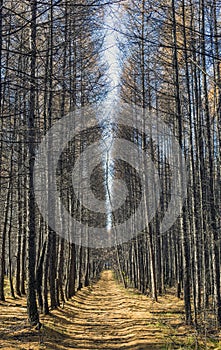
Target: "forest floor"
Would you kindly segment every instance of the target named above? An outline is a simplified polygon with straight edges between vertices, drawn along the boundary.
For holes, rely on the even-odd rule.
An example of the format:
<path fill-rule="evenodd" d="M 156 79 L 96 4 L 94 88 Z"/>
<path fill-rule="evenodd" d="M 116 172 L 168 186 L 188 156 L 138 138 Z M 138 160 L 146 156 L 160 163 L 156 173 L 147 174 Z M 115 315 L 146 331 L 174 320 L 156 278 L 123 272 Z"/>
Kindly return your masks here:
<path fill-rule="evenodd" d="M 66 303 L 64 307 L 52 311 L 49 316 L 41 316 L 42 329 L 36 330 L 28 325 L 27 320 L 25 299 L 21 298 L 15 300 L 7 298 L 7 302 L 0 302 L 0 349 L 49 349 L 54 350 L 77 349 L 111 350 L 124 349 L 132 350 L 177 349 L 221 349 L 221 343 L 215 335 L 197 336 L 193 328 L 185 326 L 184 319 L 183 301 L 178 299 L 170 293 L 160 298 L 158 302 L 153 302 L 150 298 L 131 289 L 126 290 L 116 282 L 111 271 L 104 271 L 99 281 L 91 286 L 83 288 L 76 296 Z"/>

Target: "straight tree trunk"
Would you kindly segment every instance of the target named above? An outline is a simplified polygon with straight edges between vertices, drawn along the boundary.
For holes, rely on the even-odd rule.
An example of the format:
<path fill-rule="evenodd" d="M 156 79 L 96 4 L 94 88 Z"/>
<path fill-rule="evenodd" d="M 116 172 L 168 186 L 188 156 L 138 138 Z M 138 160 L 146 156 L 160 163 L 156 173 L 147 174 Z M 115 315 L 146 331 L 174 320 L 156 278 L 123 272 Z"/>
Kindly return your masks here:
<path fill-rule="evenodd" d="M 36 77 L 35 73 L 36 65 L 36 26 L 37 4 L 37 0 L 30 0 L 31 12 L 31 36 L 30 40 L 31 56 L 31 67 L 30 90 L 30 102 L 29 106 L 28 127 L 28 137 L 29 159 L 29 181 L 28 204 L 28 213 L 29 217 L 28 224 L 28 254 L 27 275 L 28 279 L 27 284 L 27 306 L 28 318 L 31 325 L 35 325 L 39 324 L 39 316 L 38 312 L 36 299 L 35 268 L 36 261 L 35 222 L 35 207 L 34 184 L 34 173 L 33 175 L 35 156 L 35 104 L 36 90 L 35 83 Z"/>

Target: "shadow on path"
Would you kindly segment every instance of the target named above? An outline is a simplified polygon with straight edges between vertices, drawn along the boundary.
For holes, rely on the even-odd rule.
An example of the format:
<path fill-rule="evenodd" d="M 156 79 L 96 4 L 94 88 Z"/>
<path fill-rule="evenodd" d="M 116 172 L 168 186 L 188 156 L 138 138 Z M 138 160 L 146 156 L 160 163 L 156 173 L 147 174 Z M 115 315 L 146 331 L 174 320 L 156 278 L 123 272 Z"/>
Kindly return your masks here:
<path fill-rule="evenodd" d="M 190 349 L 183 344 L 186 342 L 185 336 L 191 334 L 191 330 L 184 326 L 183 320 L 181 319 L 183 311 L 183 302 L 171 295 L 160 298 L 158 303 L 154 302 L 149 298 L 132 290 L 126 290 L 114 280 L 112 272 L 108 270 L 103 272 L 100 280 L 91 287 L 84 288 L 77 293 L 75 297 L 66 303 L 64 309 L 53 310 L 51 315 L 46 317 L 41 318 L 43 325 L 41 331 L 36 331 L 25 325 L 26 311 L 24 307 L 19 309 L 19 314 L 14 321 L 10 318 L 4 318 L 6 327 L 0 327 L 0 331 L 3 330 L 3 334 L 0 340 L 0 348 L 7 349 L 40 349 L 63 350 L 67 349 L 98 350 L 118 350 L 116 349 L 135 350 L 176 349 L 181 348 Z"/>

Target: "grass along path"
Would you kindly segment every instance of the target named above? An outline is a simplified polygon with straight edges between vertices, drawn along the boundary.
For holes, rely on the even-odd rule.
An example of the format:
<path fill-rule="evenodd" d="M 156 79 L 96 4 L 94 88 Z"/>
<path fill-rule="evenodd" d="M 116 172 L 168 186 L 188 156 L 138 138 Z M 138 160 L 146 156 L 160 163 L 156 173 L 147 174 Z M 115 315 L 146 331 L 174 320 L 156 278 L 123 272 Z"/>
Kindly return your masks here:
<path fill-rule="evenodd" d="M 183 301 L 169 294 L 159 298 L 159 303 L 154 302 L 149 298 L 132 290 L 126 290 L 116 282 L 111 271 L 104 271 L 99 281 L 92 286 L 83 289 L 71 300 L 66 303 L 64 308 L 52 311 L 50 316 L 41 317 L 43 328 L 39 331 L 32 328 L 27 324 L 25 303 L 25 299 L 10 300 L 0 304 L 0 349 L 50 349 L 54 350 L 77 349 L 111 350 L 124 349 L 136 350 L 155 349 L 197 349 L 195 331 L 191 328 L 184 325 Z M 199 342 L 199 349 L 221 349 L 217 341 L 208 341 L 202 338 Z"/>

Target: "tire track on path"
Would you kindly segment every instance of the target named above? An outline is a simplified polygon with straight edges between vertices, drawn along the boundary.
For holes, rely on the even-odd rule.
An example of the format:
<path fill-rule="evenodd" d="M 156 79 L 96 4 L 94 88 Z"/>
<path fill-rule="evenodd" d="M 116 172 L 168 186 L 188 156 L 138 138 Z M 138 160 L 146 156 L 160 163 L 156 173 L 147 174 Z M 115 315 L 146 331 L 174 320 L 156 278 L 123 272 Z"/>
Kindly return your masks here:
<path fill-rule="evenodd" d="M 42 328 L 38 332 L 27 324 L 26 303 L 25 298 L 16 301 L 11 300 L 1 306 L 2 313 L 0 317 L 0 348 L 5 350 L 30 349 L 38 349 L 63 350 L 67 349 L 80 350 L 111 350 L 124 349 L 131 350 L 180 349 L 192 349 L 186 345 L 186 335 L 193 335 L 193 330 L 184 325 L 183 314 L 183 301 L 170 294 L 159 298 L 158 303 L 154 302 L 150 298 L 131 289 L 126 291 L 123 286 L 119 285 L 114 278 L 113 272 L 108 270 L 103 272 L 99 281 L 91 286 L 84 288 L 65 304 L 64 308 L 53 310 L 49 316 L 41 316 Z"/>
<path fill-rule="evenodd" d="M 179 301 L 175 306 L 172 302 L 170 307 L 175 313 L 167 317 L 163 315 L 164 321 L 171 323 L 170 325 L 164 324 L 159 315 L 161 311 L 166 313 L 168 304 L 164 306 L 162 302 L 155 303 L 149 298 L 143 295 L 131 291 L 127 291 L 121 286 L 117 284 L 111 271 L 104 271 L 99 281 L 90 289 L 85 289 L 80 292 L 70 301 L 66 304 L 63 316 L 59 313 L 60 321 L 64 328 L 64 332 L 67 338 L 63 339 L 63 347 L 58 347 L 55 349 L 92 349 L 96 350 L 101 349 L 105 350 L 128 349 L 134 350 L 137 349 L 165 349 L 165 345 L 171 342 L 169 332 L 173 324 L 177 327 L 182 328 L 183 324 L 179 317 L 182 313 L 183 309 L 183 303 Z M 182 334 L 183 329 L 179 329 L 182 330 L 180 334 L 182 338 L 186 333 Z M 59 315 L 55 311 L 55 318 Z M 174 341 L 173 347 L 175 350 L 176 346 Z M 152 314 L 155 310 L 156 314 Z M 176 312 L 180 313 L 178 316 Z"/>

